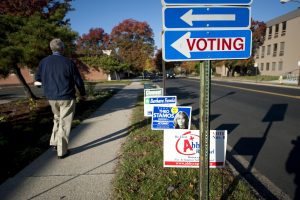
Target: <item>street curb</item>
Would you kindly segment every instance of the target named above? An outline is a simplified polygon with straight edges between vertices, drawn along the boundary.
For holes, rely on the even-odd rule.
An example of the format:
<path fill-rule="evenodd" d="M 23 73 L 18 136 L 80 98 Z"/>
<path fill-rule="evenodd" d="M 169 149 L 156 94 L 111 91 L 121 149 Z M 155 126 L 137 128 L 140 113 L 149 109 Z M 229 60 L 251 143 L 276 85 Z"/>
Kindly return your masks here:
<path fill-rule="evenodd" d="M 286 85 L 278 83 L 267 82 L 263 82 L 259 81 L 259 82 L 243 80 L 224 79 L 214 78 L 212 78 L 211 81 L 227 82 L 236 83 L 248 84 L 255 85 L 261 85 L 275 87 L 280 87 L 287 88 L 296 89 L 300 90 L 300 87 L 292 85 Z M 197 77 L 186 77 L 189 79 L 193 79 L 197 80 L 201 78 Z"/>
<path fill-rule="evenodd" d="M 257 170 L 257 169 L 253 167 L 250 171 L 246 169 L 249 165 L 249 162 L 241 156 L 228 144 L 227 143 L 227 147 L 226 154 L 227 154 L 226 159 L 228 165 L 236 177 L 241 176 L 248 184 L 255 194 L 261 198 L 262 199 L 268 199 L 289 200 L 293 200 L 288 195 L 279 188 L 271 181 Z"/>

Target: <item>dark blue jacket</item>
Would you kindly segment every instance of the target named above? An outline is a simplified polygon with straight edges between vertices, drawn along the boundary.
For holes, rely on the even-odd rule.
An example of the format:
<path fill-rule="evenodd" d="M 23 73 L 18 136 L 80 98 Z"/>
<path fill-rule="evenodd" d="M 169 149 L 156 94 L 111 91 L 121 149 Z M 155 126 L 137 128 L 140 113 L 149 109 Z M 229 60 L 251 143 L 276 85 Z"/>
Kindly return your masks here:
<path fill-rule="evenodd" d="M 55 53 L 45 58 L 40 62 L 38 70 L 35 77 L 36 81 L 42 82 L 43 88 L 44 86 L 44 91 L 45 95 L 48 100 L 67 100 L 74 99 L 76 91 L 75 86 L 76 85 L 79 91 L 81 96 L 86 95 L 83 81 L 77 68 L 74 62 L 67 58 L 59 54 Z"/>

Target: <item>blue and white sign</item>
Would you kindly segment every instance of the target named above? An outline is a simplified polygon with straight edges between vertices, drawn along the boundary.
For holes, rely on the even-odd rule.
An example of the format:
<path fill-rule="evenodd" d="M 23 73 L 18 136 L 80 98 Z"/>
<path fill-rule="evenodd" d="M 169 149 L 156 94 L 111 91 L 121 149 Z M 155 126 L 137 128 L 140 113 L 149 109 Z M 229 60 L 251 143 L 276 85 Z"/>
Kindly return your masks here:
<path fill-rule="evenodd" d="M 241 29 L 250 27 L 250 7 L 227 7 L 222 7 L 165 7 L 163 10 L 163 29 L 166 30 L 170 29 L 175 30 L 183 30 L 190 29 L 196 30 L 211 29 L 230 29 L 237 28 Z"/>
<path fill-rule="evenodd" d="M 193 5 L 197 4 L 208 5 L 216 4 L 223 5 L 248 5 L 252 3 L 252 0 L 162 0 L 162 4 L 165 5 Z"/>
<path fill-rule="evenodd" d="M 251 50 L 252 32 L 249 30 L 214 30 L 212 31 L 165 31 L 163 35 L 163 59 L 166 61 L 181 61 L 196 60 L 219 59 L 248 59 L 251 55 Z"/>
<path fill-rule="evenodd" d="M 144 97 L 144 116 L 149 117 L 153 116 L 152 115 L 154 105 L 155 106 L 170 106 L 175 107 L 177 104 L 177 96 L 159 96 L 153 97 L 154 96 L 150 97 Z"/>
<path fill-rule="evenodd" d="M 162 106 L 164 107 L 158 106 L 154 106 L 153 108 L 152 121 L 151 126 L 152 130 L 156 130 L 175 129 L 190 129 L 191 119 L 191 113 L 192 107 L 184 107 L 180 106 L 178 107 Z"/>

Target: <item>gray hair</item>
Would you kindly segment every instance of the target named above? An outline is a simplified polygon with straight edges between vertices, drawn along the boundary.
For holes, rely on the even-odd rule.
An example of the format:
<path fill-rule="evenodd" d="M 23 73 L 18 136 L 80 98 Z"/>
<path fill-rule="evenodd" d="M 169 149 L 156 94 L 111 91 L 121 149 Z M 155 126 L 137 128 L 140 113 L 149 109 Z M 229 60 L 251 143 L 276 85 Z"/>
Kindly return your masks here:
<path fill-rule="evenodd" d="M 50 44 L 50 48 L 52 51 L 53 52 L 62 52 L 64 49 L 64 44 L 61 39 L 57 38 L 56 38 L 52 40 L 51 40 Z"/>

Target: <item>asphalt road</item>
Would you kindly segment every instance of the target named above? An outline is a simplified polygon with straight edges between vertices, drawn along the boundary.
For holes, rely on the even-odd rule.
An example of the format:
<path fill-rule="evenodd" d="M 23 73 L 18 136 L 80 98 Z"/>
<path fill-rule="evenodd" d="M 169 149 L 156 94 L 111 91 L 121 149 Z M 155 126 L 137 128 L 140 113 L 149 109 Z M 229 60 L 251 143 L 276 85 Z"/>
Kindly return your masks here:
<path fill-rule="evenodd" d="M 264 196 L 268 199 L 275 199 L 279 196 L 273 193 L 277 188 L 287 194 L 292 199 L 296 199 L 295 195 L 296 190 L 300 191 L 300 133 L 299 129 L 300 125 L 300 89 L 295 89 L 267 86 L 224 82 L 216 81 L 212 81 L 211 88 L 211 129 L 228 130 L 228 144 L 232 149 L 231 154 L 237 154 L 243 158 L 246 162 L 246 166 L 239 163 L 233 163 L 245 176 L 249 178 L 250 183 Z M 183 79 L 167 79 L 166 84 L 166 91 L 167 95 L 177 95 L 180 106 L 193 106 L 193 123 L 199 128 L 199 80 Z M 266 180 L 262 182 L 259 179 L 264 176 Z M 272 188 L 273 183 L 276 188 L 273 192 Z"/>
<path fill-rule="evenodd" d="M 2 103 L 6 103 L 10 101 L 21 99 L 25 99 L 26 97 L 23 87 L 24 86 L 0 86 L 0 104 Z M 32 86 L 30 87 L 32 91 L 35 95 L 39 97 L 43 97 L 44 95 L 43 90 L 42 88 L 34 87 L 36 86 Z"/>

